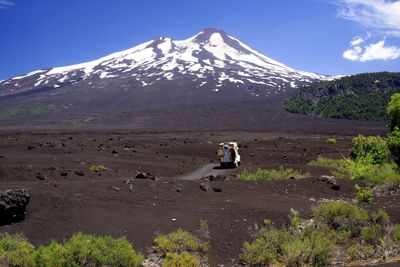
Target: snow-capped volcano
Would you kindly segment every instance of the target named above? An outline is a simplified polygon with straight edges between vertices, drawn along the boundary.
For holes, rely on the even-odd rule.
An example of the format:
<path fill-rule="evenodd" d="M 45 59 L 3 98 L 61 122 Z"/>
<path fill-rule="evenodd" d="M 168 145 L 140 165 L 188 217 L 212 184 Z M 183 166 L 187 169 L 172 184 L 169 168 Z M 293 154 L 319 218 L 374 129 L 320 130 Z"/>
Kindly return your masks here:
<path fill-rule="evenodd" d="M 280 63 L 254 50 L 234 37 L 221 30 L 211 29 L 205 29 L 194 36 L 184 40 L 175 40 L 165 37 L 160 37 L 123 51 L 114 53 L 96 60 L 79 64 L 35 71 L 22 76 L 11 78 L 0 82 L 0 97 L 29 92 L 31 93 L 38 89 L 52 90 L 54 95 L 63 87 L 65 92 L 69 87 L 90 88 L 108 88 L 115 87 L 125 90 L 142 87 L 152 87 L 164 84 L 168 82 L 185 81 L 185 85 L 194 88 L 202 88 L 211 92 L 218 92 L 223 88 L 233 87 L 240 88 L 254 96 L 264 95 L 265 96 L 277 94 L 317 80 L 327 80 L 333 77 L 295 70 Z"/>

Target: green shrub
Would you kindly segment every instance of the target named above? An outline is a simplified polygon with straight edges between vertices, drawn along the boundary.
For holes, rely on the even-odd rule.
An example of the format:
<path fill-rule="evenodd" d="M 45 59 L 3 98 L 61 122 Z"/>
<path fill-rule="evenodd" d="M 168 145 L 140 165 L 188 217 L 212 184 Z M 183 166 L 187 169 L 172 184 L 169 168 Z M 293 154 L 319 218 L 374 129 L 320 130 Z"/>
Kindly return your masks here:
<path fill-rule="evenodd" d="M 10 235 L 6 234 L 6 235 L 0 237 L 0 266 L 11 267 L 29 267 L 33 266 L 33 260 L 31 256 L 35 250 L 34 246 L 28 242 L 20 235 Z"/>
<path fill-rule="evenodd" d="M 327 235 L 323 233 L 316 231 L 312 231 L 312 232 L 303 236 L 295 236 L 284 241 L 282 245 L 282 256 L 286 259 L 285 266 L 326 266 L 331 265 L 331 256 L 334 245 Z"/>
<path fill-rule="evenodd" d="M 170 252 L 173 253 L 187 252 L 206 251 L 208 244 L 202 244 L 198 238 L 194 235 L 182 229 L 178 229 L 178 230 L 169 234 L 165 235 L 160 235 L 156 237 L 155 241 L 155 245 L 164 253 Z"/>
<path fill-rule="evenodd" d="M 338 177 L 343 179 L 358 180 L 364 180 L 371 176 L 373 173 L 376 166 L 372 164 L 372 157 L 370 156 L 365 156 L 367 157 L 356 159 L 358 160 L 353 160 L 346 158 L 343 159 L 339 161 L 339 166 L 337 170 L 338 171 L 333 174 Z"/>
<path fill-rule="evenodd" d="M 369 226 L 361 229 L 361 239 L 367 243 L 373 245 L 374 245 L 378 244 L 380 237 L 381 239 L 383 229 L 381 225 L 377 224 L 373 224 Z"/>
<path fill-rule="evenodd" d="M 135 251 L 130 243 L 124 238 L 115 239 L 109 236 L 99 237 L 92 235 L 88 235 L 80 233 L 76 233 L 66 242 L 59 244 L 57 242 L 53 242 L 48 246 L 41 246 L 34 254 L 34 258 L 36 266 L 41 267 L 54 267 L 63 266 L 67 267 L 84 266 L 100 267 L 105 266 L 113 266 L 130 267 L 139 266 L 143 263 L 144 259 L 143 255 Z"/>
<path fill-rule="evenodd" d="M 42 267 L 46 267 L 67 266 L 71 266 L 73 262 L 67 262 L 70 260 L 68 256 L 67 258 L 67 253 L 65 247 L 61 244 L 58 243 L 54 241 L 53 241 L 47 246 L 40 246 L 36 252 L 33 255 L 35 266 Z"/>
<path fill-rule="evenodd" d="M 400 131 L 399 126 L 395 126 L 393 130 L 388 134 L 387 138 L 388 148 L 395 158 L 397 165 L 400 166 Z"/>
<path fill-rule="evenodd" d="M 327 143 L 332 144 L 336 144 L 337 140 L 334 138 L 328 138 L 326 141 Z"/>
<path fill-rule="evenodd" d="M 379 165 L 372 168 L 366 177 L 365 177 L 367 182 L 368 182 L 372 185 L 395 185 L 400 184 L 400 174 L 398 169 L 396 165 L 394 164 L 385 164 L 381 166 L 379 166 Z"/>
<path fill-rule="evenodd" d="M 371 218 L 372 222 L 383 226 L 386 226 L 390 224 L 390 218 L 389 216 L 384 210 L 380 209 L 378 211 L 374 212 L 371 214 Z"/>
<path fill-rule="evenodd" d="M 242 172 L 239 176 L 241 180 L 281 180 L 298 179 L 302 179 L 310 176 L 308 175 L 310 174 L 306 173 L 304 174 L 294 169 L 290 168 L 285 168 L 282 166 L 280 166 L 279 169 L 263 169 L 259 168 L 256 172 L 250 172 L 246 171 Z"/>
<path fill-rule="evenodd" d="M 359 245 L 354 245 L 350 246 L 347 250 L 347 254 L 349 255 L 351 260 L 354 260 L 367 259 L 371 257 L 372 257 L 375 252 L 375 250 L 373 246 L 369 244 L 363 245 L 357 244 Z"/>
<path fill-rule="evenodd" d="M 392 234 L 392 239 L 396 242 L 400 242 L 400 224 L 396 224 L 393 229 Z"/>
<path fill-rule="evenodd" d="M 252 266 L 269 266 L 273 264 L 278 261 L 279 255 L 279 249 L 283 239 L 288 233 L 283 230 L 279 230 L 272 228 L 263 228 L 258 235 L 254 241 L 244 243 L 242 252 L 240 256 L 243 261 Z"/>
<path fill-rule="evenodd" d="M 353 204 L 349 202 L 345 201 L 329 201 L 313 208 L 313 213 L 315 221 L 320 224 L 325 224 L 329 227 L 334 230 L 343 231 L 349 231 L 353 237 L 354 236 L 358 235 L 360 231 L 360 226 L 366 224 L 368 220 L 368 213 L 364 209 L 360 208 Z"/>
<path fill-rule="evenodd" d="M 348 243 L 350 238 L 351 238 L 351 232 L 347 231 L 339 231 L 330 229 L 327 231 L 325 231 L 329 237 L 330 240 L 336 244 L 346 244 Z M 321 231 L 324 231 L 322 226 L 321 229 L 322 227 Z"/>
<path fill-rule="evenodd" d="M 391 95 L 391 99 L 387 107 L 387 112 L 391 121 L 390 129 L 392 132 L 395 128 L 396 127 L 400 127 L 400 94 L 398 93 Z"/>
<path fill-rule="evenodd" d="M 341 179 L 360 180 L 367 182 L 370 186 L 381 185 L 395 185 L 400 184 L 400 174 L 398 169 L 395 164 L 391 164 L 375 165 L 371 164 L 370 156 L 356 161 L 347 158 L 340 160 L 338 169 L 334 173 L 334 175 Z"/>
<path fill-rule="evenodd" d="M 95 172 L 100 172 L 108 170 L 109 169 L 102 165 L 93 165 L 90 167 L 90 171 Z"/>
<path fill-rule="evenodd" d="M 310 229 L 300 234 L 284 228 L 280 230 L 277 230 L 271 227 L 262 229 L 260 233 L 253 242 L 245 242 L 241 256 L 242 260 L 251 266 L 271 266 L 279 263 L 286 266 L 326 266 L 331 264 L 331 255 L 334 245 L 325 233 L 320 233 L 314 229 Z"/>
<path fill-rule="evenodd" d="M 63 252 L 66 262 L 71 265 L 75 264 L 79 266 L 83 266 L 89 262 L 92 266 L 139 266 L 144 261 L 144 257 L 139 253 L 135 252 L 131 244 L 124 238 L 115 239 L 109 236 L 95 237 L 97 236 L 79 233 L 75 233 L 66 243 L 62 244 L 63 248 L 61 250 L 57 248 L 52 251 L 57 252 Z"/>
<path fill-rule="evenodd" d="M 371 203 L 373 199 L 374 193 L 372 189 L 367 187 L 361 187 L 357 185 L 355 187 L 356 191 L 357 189 L 356 196 L 356 197 L 359 203 Z"/>
<path fill-rule="evenodd" d="M 308 163 L 309 166 L 323 167 L 328 168 L 338 168 L 339 166 L 339 161 L 334 159 L 329 158 L 319 155 L 316 160 L 313 160 Z"/>
<path fill-rule="evenodd" d="M 352 143 L 351 156 L 356 159 L 364 158 L 368 156 L 372 156 L 372 164 L 382 164 L 387 163 L 388 159 L 388 151 L 386 141 L 379 136 L 368 136 L 358 135 L 357 137 L 353 138 Z"/>
<path fill-rule="evenodd" d="M 180 253 L 181 254 L 167 252 L 166 257 L 165 257 L 162 264 L 163 267 L 198 267 L 200 264 L 199 260 L 197 257 L 186 252 Z"/>

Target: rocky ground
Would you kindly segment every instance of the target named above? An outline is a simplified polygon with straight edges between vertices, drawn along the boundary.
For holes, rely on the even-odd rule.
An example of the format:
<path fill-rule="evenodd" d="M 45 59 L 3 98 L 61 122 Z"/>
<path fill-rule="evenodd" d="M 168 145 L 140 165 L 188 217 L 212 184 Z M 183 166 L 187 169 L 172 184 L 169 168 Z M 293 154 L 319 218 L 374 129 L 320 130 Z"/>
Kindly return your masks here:
<path fill-rule="evenodd" d="M 370 134 L 385 134 L 387 130 L 384 123 L 318 119 L 284 112 L 281 100 L 267 103 L 257 102 L 236 104 L 231 106 L 217 105 L 168 108 L 164 110 L 137 111 L 110 118 L 100 114 L 49 115 L 43 118 L 10 120 L 1 120 L 0 141 L 0 191 L 24 188 L 28 190 L 30 198 L 25 219 L 12 224 L 2 223 L 0 233 L 24 233 L 29 240 L 36 244 L 48 244 L 52 239 L 63 240 L 76 231 L 119 237 L 125 236 L 140 250 L 146 253 L 156 235 L 173 231 L 180 227 L 193 232 L 200 228 L 200 221 L 207 221 L 210 237 L 209 261 L 211 266 L 230 266 L 237 262 L 243 242 L 250 239 L 266 217 L 278 226 L 286 223 L 291 208 L 297 209 L 305 216 L 309 215 L 311 207 L 326 199 L 346 199 L 354 197 L 354 182 L 340 180 L 340 190 L 334 190 L 325 182 L 318 179 L 321 175 L 331 175 L 326 169 L 307 166 L 307 162 L 321 155 L 337 158 L 348 156 L 352 138 L 359 133 Z M 237 180 L 237 174 L 242 171 L 276 167 L 281 165 L 289 166 L 311 174 L 308 179 L 270 182 L 246 182 Z M 224 141 L 237 141 L 240 145 L 242 164 L 239 169 L 221 170 L 214 168 L 218 163 L 215 152 L 218 144 Z M 378 197 L 368 209 L 384 208 L 396 223 L 400 223 L 400 196 Z M 207 181 L 200 178 L 211 175 L 227 177 L 222 181 Z M 326 139 L 332 137 L 338 139 L 336 144 L 327 144 Z M 152 173 L 142 178 L 135 178 L 139 172 Z"/>
<path fill-rule="evenodd" d="M 228 266 L 236 262 L 243 242 L 250 239 L 264 218 L 270 218 L 277 226 L 287 222 L 290 209 L 295 208 L 305 215 L 310 214 L 310 207 L 325 199 L 354 198 L 354 182 L 340 181 L 340 191 L 333 190 L 324 182 L 316 179 L 329 171 L 320 168 L 310 167 L 305 164 L 321 154 L 337 158 L 348 155 L 351 142 L 352 135 L 336 136 L 338 142 L 334 145 L 326 143 L 327 135 L 316 134 L 306 135 L 282 134 L 262 132 L 138 133 L 126 131 L 113 132 L 107 131 L 70 132 L 66 131 L 30 132 L 4 131 L 0 136 L 0 190 L 26 188 L 31 196 L 26 217 L 22 222 L 0 226 L 0 232 L 18 233 L 23 232 L 29 240 L 37 244 L 48 243 L 53 239 L 62 240 L 77 231 L 100 234 L 109 234 L 117 237 L 126 236 L 139 249 L 146 253 L 157 233 L 166 233 L 180 227 L 192 231 L 199 229 L 201 220 L 206 220 L 210 229 L 211 245 L 208 258 L 212 267 L 221 264 Z M 310 178 L 298 181 L 294 180 L 271 182 L 247 182 L 235 180 L 237 173 L 243 170 L 254 170 L 259 167 L 277 167 L 281 165 L 289 166 L 310 173 Z M 211 168 L 218 165 L 215 153 L 218 142 L 234 139 L 239 142 L 243 164 L 239 169 L 224 171 Z M 400 198 L 396 196 L 377 198 L 369 209 L 384 208 L 391 216 L 394 222 L 400 222 Z M 210 174 L 226 176 L 226 181 L 208 181 L 199 179 Z M 157 179 L 135 178 L 138 172 L 151 172 Z M 97 173 L 92 166 L 104 166 Z M 201 190 L 201 184 L 208 186 L 210 190 Z M 192 180 L 183 180 L 187 176 Z"/>

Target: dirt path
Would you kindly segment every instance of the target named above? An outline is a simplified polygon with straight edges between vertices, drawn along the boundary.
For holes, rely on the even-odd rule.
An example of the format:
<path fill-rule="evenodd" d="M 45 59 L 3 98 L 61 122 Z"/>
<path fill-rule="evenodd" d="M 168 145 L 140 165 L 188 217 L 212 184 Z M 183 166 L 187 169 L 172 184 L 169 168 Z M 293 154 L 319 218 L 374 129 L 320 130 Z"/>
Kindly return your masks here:
<path fill-rule="evenodd" d="M 212 175 L 216 176 L 217 175 L 225 175 L 234 172 L 234 169 L 223 169 L 219 168 L 219 165 L 213 164 L 207 164 L 202 167 L 198 169 L 191 173 L 183 175 L 176 177 L 176 179 L 191 180 L 198 180 L 204 177 Z"/>

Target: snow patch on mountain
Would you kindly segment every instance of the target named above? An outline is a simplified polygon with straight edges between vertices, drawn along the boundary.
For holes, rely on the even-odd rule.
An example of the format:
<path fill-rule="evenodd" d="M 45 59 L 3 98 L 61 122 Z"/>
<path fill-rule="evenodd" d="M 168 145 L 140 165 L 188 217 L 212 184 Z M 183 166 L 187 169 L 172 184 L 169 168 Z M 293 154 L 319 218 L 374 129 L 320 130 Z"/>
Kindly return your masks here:
<path fill-rule="evenodd" d="M 234 37 L 221 30 L 211 29 L 206 29 L 185 40 L 174 40 L 164 37 L 159 37 L 129 49 L 111 54 L 95 60 L 78 64 L 36 71 L 1 82 L 0 86 L 16 81 L 32 79 L 30 83 L 26 82 L 24 90 L 38 88 L 48 84 L 56 88 L 68 84 L 85 83 L 92 86 L 96 84 L 96 79 L 103 81 L 114 79 L 136 79 L 135 87 L 155 85 L 163 80 L 169 81 L 191 77 L 191 81 L 197 84 L 196 87 L 201 87 L 211 82 L 218 88 L 224 85 L 236 86 L 248 86 L 252 84 L 264 87 L 264 91 L 268 94 L 274 90 L 293 88 L 318 80 L 331 80 L 335 77 L 295 70 L 258 52 Z M 4 94 L 0 90 L 0 95 Z M 261 94 L 258 90 L 256 94 Z"/>

